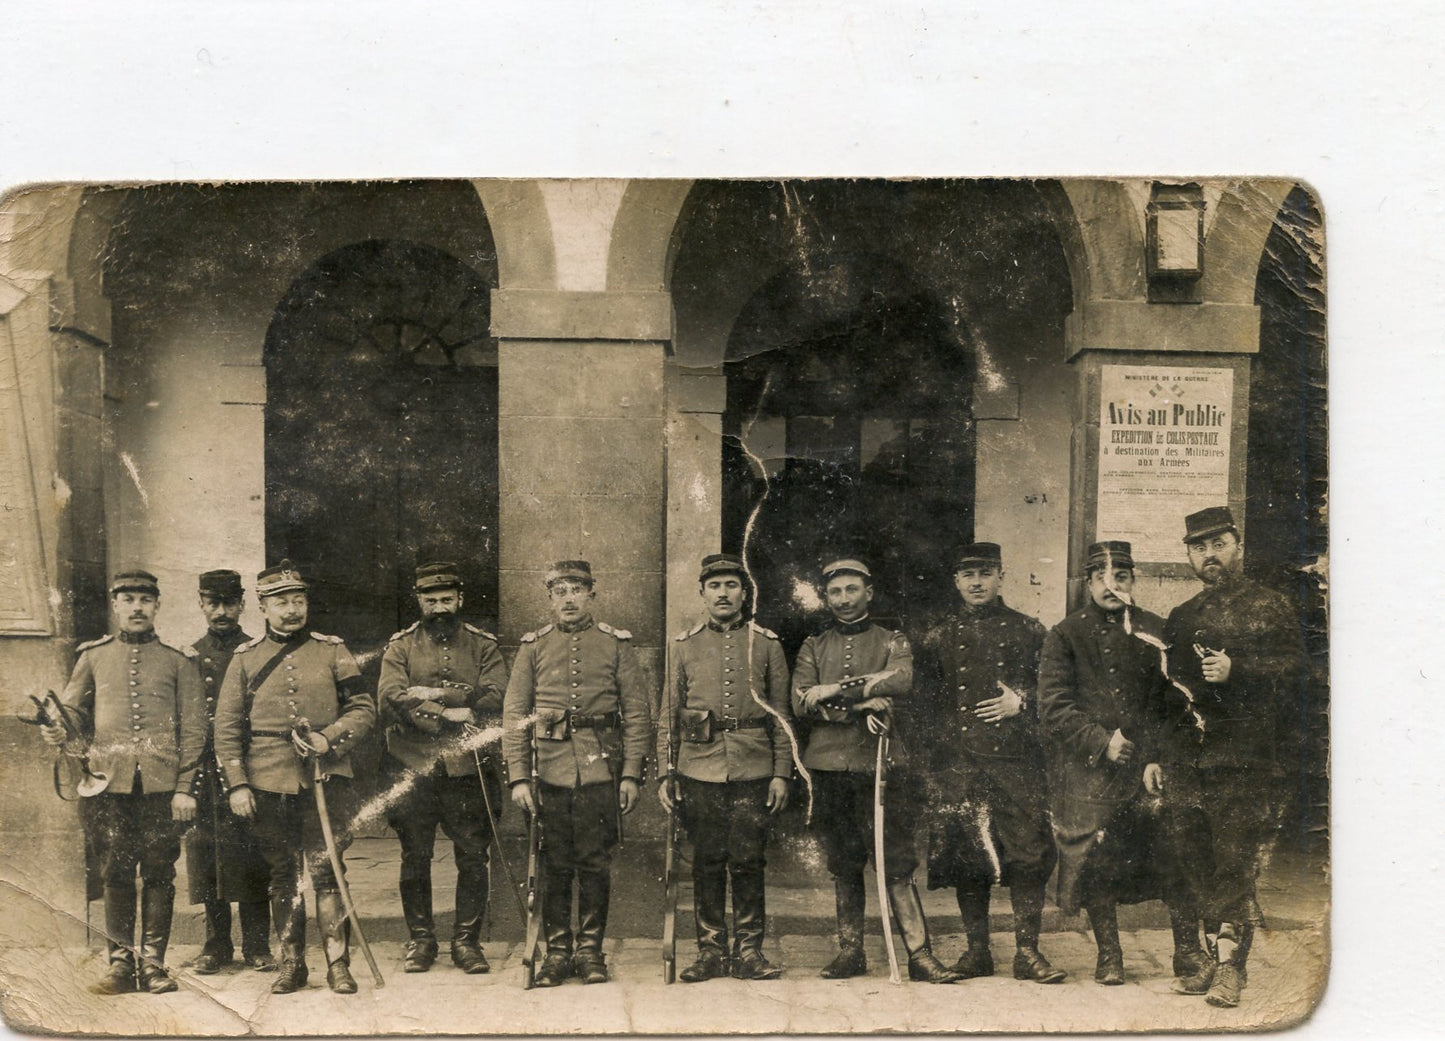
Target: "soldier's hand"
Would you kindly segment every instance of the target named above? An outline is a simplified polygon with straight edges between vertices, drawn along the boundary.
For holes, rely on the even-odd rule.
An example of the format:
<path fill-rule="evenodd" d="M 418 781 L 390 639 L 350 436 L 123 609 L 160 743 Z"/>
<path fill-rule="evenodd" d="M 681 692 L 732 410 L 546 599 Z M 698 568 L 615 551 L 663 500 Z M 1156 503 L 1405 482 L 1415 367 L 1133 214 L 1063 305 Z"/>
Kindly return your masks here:
<path fill-rule="evenodd" d="M 1000 681 L 997 684 L 1001 692 L 1000 696 L 982 701 L 975 708 L 975 712 L 983 722 L 994 724 L 1021 714 L 1024 698 L 1015 690 Z"/>
<path fill-rule="evenodd" d="M 66 737 L 65 727 L 57 723 L 53 724 L 41 724 L 40 731 L 42 738 L 47 745 L 58 748 L 64 745 Z"/>
<path fill-rule="evenodd" d="M 293 729 L 292 736 L 293 745 L 298 754 L 304 758 L 310 758 L 324 755 L 330 751 L 330 743 L 322 733 L 313 730 L 303 733 Z"/>
<path fill-rule="evenodd" d="M 197 804 L 195 798 L 185 792 L 175 792 L 171 804 L 172 820 L 180 822 L 189 822 L 195 820 Z"/>
<path fill-rule="evenodd" d="M 811 711 L 817 711 L 822 701 L 834 697 L 840 693 L 841 685 L 837 683 L 817 684 L 802 694 L 801 700 L 806 710 Z"/>
<path fill-rule="evenodd" d="M 229 794 L 228 799 L 229 808 L 235 816 L 248 820 L 254 818 L 256 810 L 254 797 L 251 789 L 247 786 L 241 786 L 232 789 Z"/>
<path fill-rule="evenodd" d="M 787 779 L 773 776 L 769 783 L 766 805 L 771 814 L 777 814 L 787 807 L 789 799 L 789 787 Z"/>
<path fill-rule="evenodd" d="M 631 812 L 638 802 L 640 797 L 640 786 L 636 780 L 629 778 L 623 778 L 620 784 L 618 796 L 620 812 L 625 815 Z"/>
<path fill-rule="evenodd" d="M 1228 681 L 1232 667 L 1232 660 L 1223 650 L 1207 650 L 1201 661 L 1201 667 L 1204 679 L 1209 683 L 1220 684 Z"/>
<path fill-rule="evenodd" d="M 510 794 L 513 802 L 529 815 L 535 815 L 537 811 L 536 803 L 530 782 L 521 782 L 512 786 Z"/>
<path fill-rule="evenodd" d="M 1143 781 L 1146 791 L 1152 795 L 1162 794 L 1165 780 L 1162 766 L 1157 763 L 1150 763 L 1145 766 L 1143 774 Z"/>
<path fill-rule="evenodd" d="M 1110 761 L 1122 766 L 1127 765 L 1132 757 L 1135 749 L 1134 743 L 1125 737 L 1120 729 L 1116 729 L 1110 738 L 1105 754 Z"/>

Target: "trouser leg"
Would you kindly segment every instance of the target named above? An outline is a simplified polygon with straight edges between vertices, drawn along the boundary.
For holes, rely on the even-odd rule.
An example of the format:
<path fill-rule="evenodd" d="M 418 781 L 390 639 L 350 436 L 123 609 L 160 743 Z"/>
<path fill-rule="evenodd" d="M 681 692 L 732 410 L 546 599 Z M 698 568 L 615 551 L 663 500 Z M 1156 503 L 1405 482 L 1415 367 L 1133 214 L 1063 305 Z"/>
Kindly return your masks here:
<path fill-rule="evenodd" d="M 242 954 L 247 959 L 265 959 L 269 954 L 269 921 L 270 913 L 268 900 L 247 900 L 238 902 L 237 906 L 242 940 Z"/>
<path fill-rule="evenodd" d="M 452 842 L 457 874 L 454 905 L 455 911 L 451 945 L 453 961 L 470 972 L 483 972 L 488 968 L 480 947 L 480 938 L 489 898 L 491 825 L 487 816 L 488 799 L 483 793 L 481 780 L 474 774 L 438 780 L 441 826 Z M 499 812 L 503 804 L 499 785 L 493 773 L 485 774 L 491 806 Z"/>
<path fill-rule="evenodd" d="M 551 786 L 544 783 L 539 785 L 541 792 L 542 857 L 545 880 L 543 915 L 543 930 L 548 952 L 570 955 L 573 949 L 572 919 L 573 885 L 575 866 L 572 814 L 573 789 Z"/>
<path fill-rule="evenodd" d="M 956 898 L 969 950 L 987 949 L 990 945 L 989 930 L 989 917 L 990 895 L 989 888 L 986 883 L 982 885 L 974 885 L 956 888 Z"/>
<path fill-rule="evenodd" d="M 699 951 L 710 951 L 726 957 L 728 950 L 726 907 L 728 879 L 728 809 L 725 783 L 702 782 L 682 777 L 681 784 L 686 830 L 693 849 L 693 866 L 692 873 L 697 940 Z"/>
<path fill-rule="evenodd" d="M 209 955 L 223 963 L 232 960 L 234 949 L 231 937 L 232 915 L 229 901 L 222 899 L 210 899 L 203 902 L 205 934 L 202 950 L 202 955 Z"/>

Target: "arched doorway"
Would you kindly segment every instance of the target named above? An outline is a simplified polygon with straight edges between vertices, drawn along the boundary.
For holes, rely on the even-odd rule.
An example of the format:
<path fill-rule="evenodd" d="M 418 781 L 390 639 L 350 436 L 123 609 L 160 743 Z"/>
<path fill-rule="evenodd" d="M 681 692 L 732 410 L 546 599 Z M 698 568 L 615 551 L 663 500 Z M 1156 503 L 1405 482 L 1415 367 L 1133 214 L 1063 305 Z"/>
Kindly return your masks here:
<path fill-rule="evenodd" d="M 293 283 L 276 309 L 264 349 L 268 383 L 265 442 L 267 560 L 290 556 L 313 578 L 313 621 L 318 629 L 343 634 L 354 649 L 372 649 L 413 618 L 412 570 L 420 558 L 449 559 L 459 563 L 468 587 L 467 613 L 485 625 L 495 625 L 497 546 L 497 391 L 495 342 L 490 337 L 490 290 L 496 283 L 495 268 L 482 272 L 433 247 L 400 240 L 368 240 L 336 250 L 318 261 Z"/>

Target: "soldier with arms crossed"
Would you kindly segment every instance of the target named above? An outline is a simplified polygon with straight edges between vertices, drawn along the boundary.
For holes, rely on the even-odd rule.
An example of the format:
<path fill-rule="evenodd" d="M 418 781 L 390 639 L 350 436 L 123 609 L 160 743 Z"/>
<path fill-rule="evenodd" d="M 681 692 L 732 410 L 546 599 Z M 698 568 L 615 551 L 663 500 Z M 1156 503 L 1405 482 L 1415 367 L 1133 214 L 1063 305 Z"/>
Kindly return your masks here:
<path fill-rule="evenodd" d="M 308 585 L 289 559 L 258 574 L 256 588 L 266 634 L 238 648 L 225 678 L 215 718 L 215 745 L 234 814 L 254 822 L 255 834 L 270 871 L 269 895 L 281 962 L 271 993 L 291 993 L 305 985 L 309 974 L 305 961 L 305 908 L 298 890 L 304 861 L 313 884 L 331 991 L 352 994 L 357 986 L 349 971 L 349 929 L 338 883 L 328 855 L 312 787 L 318 763 L 324 781 L 339 855 L 350 844 L 349 825 L 355 811 L 350 751 L 375 726 L 376 706 L 361 677 L 357 664 L 341 639 L 308 629 Z"/>
<path fill-rule="evenodd" d="M 438 824 L 452 840 L 457 874 L 451 957 L 455 966 L 472 975 L 490 970 L 479 941 L 488 898 L 490 836 L 488 810 L 501 811 L 501 781 L 488 757 L 473 753 L 476 724 L 499 723 L 507 673 L 494 636 L 458 618 L 463 602 L 462 583 L 455 563 L 426 563 L 416 569 L 415 593 L 423 618 L 390 639 L 383 656 L 377 695 L 392 722 L 387 728 L 384 776 L 387 788 L 404 792 L 388 811 L 388 821 L 401 840 L 400 896 L 409 934 L 404 965 L 405 972 L 427 972 L 438 950 L 432 911 L 431 863 Z"/>
<path fill-rule="evenodd" d="M 739 556 L 717 553 L 703 558 L 698 584 L 709 618 L 676 638 L 659 733 L 659 762 L 669 763 L 676 744 L 678 783 L 664 776 L 658 791 L 663 806 L 671 811 L 676 801 L 694 849 L 693 878 L 699 954 L 696 962 L 680 973 L 684 982 L 696 982 L 729 974 L 740 979 L 776 979 L 781 973 L 762 953 L 765 924 L 765 850 L 769 817 L 786 807 L 793 759 L 785 722 L 790 718 L 788 667 L 777 635 L 745 618 L 748 597 L 744 564 Z M 726 906 L 729 875 L 732 882 L 735 928 L 733 948 L 729 951 Z"/>
<path fill-rule="evenodd" d="M 826 978 L 847 978 L 867 973 L 863 944 L 865 891 L 864 872 L 874 841 L 875 752 L 880 732 L 891 731 L 891 770 L 886 789 L 883 839 L 887 895 L 909 956 L 908 968 L 910 980 L 949 984 L 962 978 L 933 956 L 923 909 L 912 877 L 918 862 L 914 847 L 914 828 L 922 800 L 892 708 L 892 699 L 906 697 L 913 687 L 913 656 L 907 636 L 874 623 L 868 615 L 874 592 L 870 568 L 858 559 L 839 559 L 823 568 L 826 599 L 834 620 L 828 629 L 805 640 L 799 651 L 793 677 L 793 712 L 813 722 L 803 762 L 814 778 L 816 797 L 814 824 L 834 880 L 840 952 L 820 974 Z"/>
<path fill-rule="evenodd" d="M 594 581 L 588 561 L 559 561 L 545 577 L 554 622 L 522 637 L 504 700 L 503 749 L 513 801 L 529 814 L 539 814 L 543 839 L 545 959 L 534 976 L 537 987 L 558 986 L 574 973 L 585 983 L 605 983 L 609 976 L 602 950 L 608 914 L 612 852 L 620 838 L 620 816 L 635 808 L 651 737 L 650 698 L 644 689 L 630 633 L 593 619 Z M 572 920 L 572 885 L 577 880 L 578 926 L 574 958 Z M 530 741 L 535 736 L 538 784 L 533 786 Z"/>
<path fill-rule="evenodd" d="M 100 790 L 85 793 L 84 819 L 96 835 L 103 877 L 108 963 L 107 973 L 89 989 L 110 996 L 139 989 L 156 994 L 178 989 L 163 967 L 173 916 L 175 863 L 180 853 L 179 822 L 193 821 L 197 809 L 192 784 L 205 742 L 205 717 L 200 678 L 190 650 L 182 651 L 160 642 L 153 627 L 159 604 L 158 579 L 146 571 L 128 571 L 114 576 L 110 590 L 119 632 L 79 646 L 80 656 L 60 700 L 79 733 L 81 745 L 65 751 L 88 756 L 91 773 L 106 779 Z M 62 747 L 67 730 L 58 721 L 41 729 L 45 742 Z M 142 884 L 140 944 L 135 944 L 135 884 L 138 865 Z"/>

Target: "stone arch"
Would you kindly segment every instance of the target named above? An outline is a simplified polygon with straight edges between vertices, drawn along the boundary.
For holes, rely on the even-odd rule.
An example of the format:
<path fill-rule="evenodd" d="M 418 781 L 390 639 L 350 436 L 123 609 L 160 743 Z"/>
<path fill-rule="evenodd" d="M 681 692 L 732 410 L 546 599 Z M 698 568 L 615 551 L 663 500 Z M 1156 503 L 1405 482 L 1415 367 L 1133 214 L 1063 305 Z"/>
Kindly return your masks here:
<path fill-rule="evenodd" d="M 673 261 L 686 223 L 684 210 L 695 182 L 690 180 L 635 180 L 630 182 L 624 194 L 613 225 L 608 262 L 607 289 L 664 290 L 670 286 Z"/>
<path fill-rule="evenodd" d="M 500 289 L 554 289 L 557 284 L 557 265 L 552 224 L 542 192 L 535 180 L 506 180 L 478 179 L 472 181 L 490 225 L 497 256 Z"/>
<path fill-rule="evenodd" d="M 1205 302 L 1253 306 L 1255 301 L 1257 275 L 1267 240 L 1282 206 L 1294 185 L 1293 180 L 1251 180 L 1234 182 L 1225 189 L 1217 205 L 1215 218 L 1205 242 L 1204 269 L 1202 292 Z"/>

